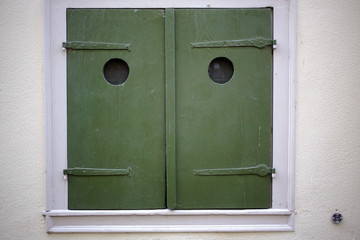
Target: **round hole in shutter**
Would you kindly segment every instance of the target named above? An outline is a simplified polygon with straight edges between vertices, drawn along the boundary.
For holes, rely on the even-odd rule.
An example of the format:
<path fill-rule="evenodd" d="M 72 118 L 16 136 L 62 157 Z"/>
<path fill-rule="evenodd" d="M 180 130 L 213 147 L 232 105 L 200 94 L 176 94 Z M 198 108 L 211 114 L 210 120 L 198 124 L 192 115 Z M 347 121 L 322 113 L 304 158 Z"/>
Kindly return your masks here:
<path fill-rule="evenodd" d="M 104 77 L 106 81 L 112 85 L 118 85 L 122 84 L 128 79 L 129 71 L 129 67 L 127 63 L 124 60 L 115 58 L 116 59 L 111 59 L 107 62 L 105 64 L 103 70 Z"/>
<path fill-rule="evenodd" d="M 209 77 L 215 82 L 221 84 L 223 84 L 227 82 L 232 78 L 234 70 L 232 62 L 227 58 L 223 57 L 220 57 L 213 59 L 209 65 L 208 70 Z"/>

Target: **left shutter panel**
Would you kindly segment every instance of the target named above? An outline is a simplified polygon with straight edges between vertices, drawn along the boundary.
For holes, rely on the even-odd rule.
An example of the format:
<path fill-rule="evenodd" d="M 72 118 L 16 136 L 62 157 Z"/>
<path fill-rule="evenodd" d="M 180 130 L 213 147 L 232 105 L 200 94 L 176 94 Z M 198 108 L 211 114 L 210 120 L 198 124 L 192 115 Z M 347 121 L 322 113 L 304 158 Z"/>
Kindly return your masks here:
<path fill-rule="evenodd" d="M 165 175 L 164 130 L 164 24 L 163 10 L 77 9 L 67 9 L 67 16 L 67 104 L 68 174 L 68 209 L 146 209 L 165 208 Z M 104 65 L 111 59 L 128 64 L 129 73 L 126 82 L 111 84 L 104 79 Z M 112 70 L 124 74 L 124 68 L 117 69 L 116 65 Z"/>

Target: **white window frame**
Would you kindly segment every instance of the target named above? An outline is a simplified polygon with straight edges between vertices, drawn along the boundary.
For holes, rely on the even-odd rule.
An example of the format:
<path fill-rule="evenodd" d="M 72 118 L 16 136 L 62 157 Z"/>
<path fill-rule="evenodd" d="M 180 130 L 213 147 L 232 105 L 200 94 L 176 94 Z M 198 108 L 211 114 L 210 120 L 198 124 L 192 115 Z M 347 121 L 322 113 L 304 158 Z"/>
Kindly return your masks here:
<path fill-rule="evenodd" d="M 45 98 L 45 114 L 46 202 L 46 210 L 42 213 L 46 216 L 47 232 L 232 232 L 255 231 L 294 231 L 294 211 L 295 151 L 295 104 L 296 0 L 193 0 L 189 1 L 149 0 L 44 0 L 45 54 L 44 58 Z M 66 42 L 66 8 L 260 8 L 264 7 L 273 7 L 273 37 L 278 41 L 273 53 L 273 166 L 276 170 L 276 174 L 273 178 L 272 187 L 272 209 L 255 210 L 171 210 L 167 209 L 151 210 L 111 210 L 107 211 L 91 210 L 67 210 L 67 181 L 63 174 L 63 169 L 67 169 L 67 136 L 66 71 L 66 52 L 62 48 L 62 42 Z"/>

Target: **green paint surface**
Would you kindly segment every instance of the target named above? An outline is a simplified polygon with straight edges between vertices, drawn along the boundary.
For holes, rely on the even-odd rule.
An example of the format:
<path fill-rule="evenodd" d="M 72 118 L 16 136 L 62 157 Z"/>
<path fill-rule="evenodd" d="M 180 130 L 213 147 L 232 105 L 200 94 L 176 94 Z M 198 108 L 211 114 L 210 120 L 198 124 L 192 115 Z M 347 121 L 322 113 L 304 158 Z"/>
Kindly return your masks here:
<path fill-rule="evenodd" d="M 67 41 L 109 42 L 114 43 L 130 43 L 132 47 L 131 51 L 123 50 L 68 50 L 67 55 L 68 87 L 68 168 L 90 168 L 123 169 L 131 168 L 131 176 L 69 176 L 69 209 L 144 209 L 165 208 L 165 119 L 164 44 L 164 15 L 162 10 L 129 10 L 69 9 L 67 13 Z M 111 85 L 105 81 L 103 74 L 104 63 L 113 58 L 123 59 L 129 65 L 129 76 L 126 82 L 117 86 Z"/>
<path fill-rule="evenodd" d="M 258 47 L 209 47 L 193 48 L 191 43 L 257 39 L 272 39 L 271 9 L 184 9 L 168 10 L 146 9 L 67 9 L 67 42 L 89 42 L 92 49 L 67 49 L 68 168 L 123 169 L 131 168 L 131 175 L 98 175 L 86 176 L 68 175 L 69 209 L 224 209 L 271 208 L 271 176 L 245 175 L 196 175 L 193 170 L 212 169 L 250 168 L 262 164 L 271 167 L 272 56 L 272 46 Z M 129 65 L 129 77 L 125 83 L 115 86 L 106 82 L 103 75 L 104 64 L 115 57 L 123 60 Z M 224 84 L 213 83 L 208 74 L 208 67 L 211 61 L 219 57 L 226 57 L 233 63 L 234 72 L 230 81 Z M 131 49 L 103 49 L 105 45 L 93 47 L 93 43 L 131 44 Z"/>
<path fill-rule="evenodd" d="M 269 208 L 271 201 L 271 176 L 260 177 L 255 175 L 223 176 L 197 176 L 193 174 L 193 169 L 239 168 L 256 166 L 260 164 L 271 166 L 271 126 L 272 48 L 268 47 L 261 49 L 254 47 L 200 48 L 190 48 L 192 42 L 200 42 L 245 39 L 251 39 L 260 37 L 272 39 L 271 24 L 271 9 L 263 9 L 231 10 L 227 9 L 196 9 L 192 10 L 176 10 L 176 131 L 177 153 L 177 205 L 179 209 L 228 209 L 251 208 Z M 209 62 L 218 57 L 226 57 L 233 63 L 234 73 L 231 80 L 224 84 L 215 83 L 209 78 L 208 71 Z"/>

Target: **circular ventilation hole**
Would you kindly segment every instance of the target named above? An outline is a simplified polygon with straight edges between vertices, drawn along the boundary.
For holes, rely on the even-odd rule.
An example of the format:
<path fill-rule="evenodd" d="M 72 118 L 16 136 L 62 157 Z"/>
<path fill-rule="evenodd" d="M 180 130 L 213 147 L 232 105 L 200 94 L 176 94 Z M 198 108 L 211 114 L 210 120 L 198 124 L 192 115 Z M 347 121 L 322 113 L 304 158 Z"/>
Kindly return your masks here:
<path fill-rule="evenodd" d="M 120 59 L 110 59 L 109 61 L 105 63 L 103 70 L 104 77 L 107 82 L 113 85 L 118 85 L 122 84 L 127 80 L 129 73 L 129 67 L 127 63 L 124 60 Z"/>
<path fill-rule="evenodd" d="M 227 58 L 223 57 L 220 57 L 213 59 L 209 65 L 208 70 L 209 77 L 215 82 L 221 84 L 223 84 L 227 82 L 232 78 L 234 70 L 232 62 Z"/>

